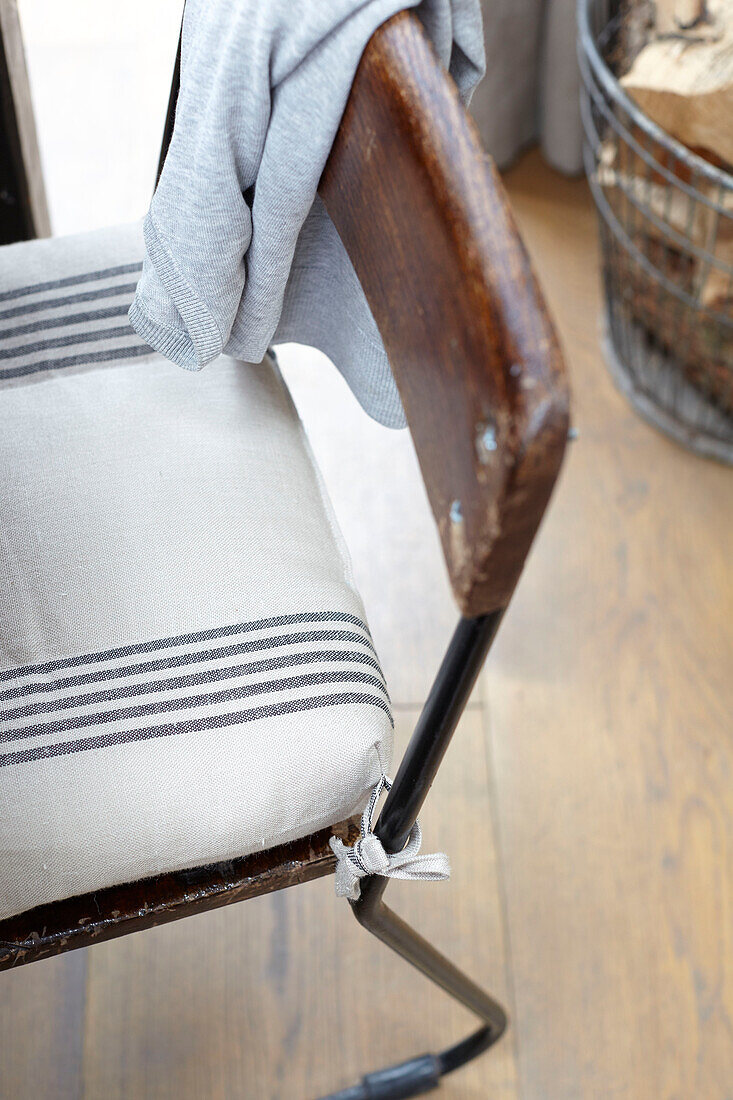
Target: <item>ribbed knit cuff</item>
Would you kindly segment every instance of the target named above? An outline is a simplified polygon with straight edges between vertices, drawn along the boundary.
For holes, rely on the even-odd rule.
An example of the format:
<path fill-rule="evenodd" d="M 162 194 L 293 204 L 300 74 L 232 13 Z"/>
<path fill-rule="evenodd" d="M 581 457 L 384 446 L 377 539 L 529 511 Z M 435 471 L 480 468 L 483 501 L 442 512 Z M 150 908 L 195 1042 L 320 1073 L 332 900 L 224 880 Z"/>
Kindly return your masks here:
<path fill-rule="evenodd" d="M 198 370 L 221 354 L 223 347 L 223 341 L 219 328 L 206 305 L 198 298 L 178 271 L 149 213 L 145 219 L 143 227 L 147 255 L 165 291 L 178 312 L 185 328 L 179 329 L 154 319 L 147 310 L 144 297 L 138 291 L 128 313 L 130 324 L 142 339 L 162 355 L 188 370 Z"/>

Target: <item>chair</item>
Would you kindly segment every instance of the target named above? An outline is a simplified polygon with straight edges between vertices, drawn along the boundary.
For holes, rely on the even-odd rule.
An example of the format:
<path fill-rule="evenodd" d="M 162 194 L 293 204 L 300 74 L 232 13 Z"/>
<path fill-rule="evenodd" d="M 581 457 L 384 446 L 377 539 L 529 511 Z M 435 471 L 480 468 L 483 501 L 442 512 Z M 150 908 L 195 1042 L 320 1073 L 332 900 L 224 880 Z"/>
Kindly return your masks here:
<path fill-rule="evenodd" d="M 557 477 L 568 432 L 568 391 L 558 343 L 496 172 L 414 16 L 402 12 L 377 31 L 365 51 L 319 191 L 351 259 L 384 340 L 411 431 L 461 617 L 374 829 L 388 853 L 400 851 L 405 845 L 511 597 Z M 352 809 L 342 820 L 251 854 L 121 883 L 43 904 L 0 920 L 0 969 L 17 966 L 331 873 L 335 864 L 327 841 L 335 835 L 353 843 L 359 828 Z M 387 878 L 364 878 L 359 899 L 350 903 L 358 922 L 476 1015 L 481 1025 L 467 1038 L 442 1051 L 368 1074 L 360 1084 L 332 1095 L 331 1100 L 406 1097 L 430 1091 L 440 1079 L 490 1047 L 507 1027 L 503 1008 L 384 905 Z M 357 602 L 340 611 L 353 638 L 345 644 L 359 656 L 346 670 L 350 693 L 372 698 L 356 716 L 374 725 L 386 745 L 388 699 Z M 262 403 L 278 402 L 276 379 L 263 382 Z M 170 138 L 176 93 L 175 77 L 165 135 Z M 359 692 L 349 677 L 354 667 L 364 678 Z M 358 775 L 352 794 L 365 789 L 365 776 Z"/>

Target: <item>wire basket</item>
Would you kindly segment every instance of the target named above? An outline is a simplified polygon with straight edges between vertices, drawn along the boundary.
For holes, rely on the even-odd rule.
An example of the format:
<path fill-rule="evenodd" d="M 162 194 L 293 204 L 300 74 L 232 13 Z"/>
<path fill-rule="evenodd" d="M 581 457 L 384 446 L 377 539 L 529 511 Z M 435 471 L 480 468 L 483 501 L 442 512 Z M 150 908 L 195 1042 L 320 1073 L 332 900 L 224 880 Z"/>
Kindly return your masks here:
<path fill-rule="evenodd" d="M 622 29 L 619 3 L 612 0 L 578 0 L 579 60 L 584 89 L 581 96 L 585 167 L 598 212 L 605 297 L 604 354 L 617 384 L 644 417 L 695 451 L 733 464 L 733 176 L 687 149 L 650 120 L 623 91 L 613 73 Z"/>

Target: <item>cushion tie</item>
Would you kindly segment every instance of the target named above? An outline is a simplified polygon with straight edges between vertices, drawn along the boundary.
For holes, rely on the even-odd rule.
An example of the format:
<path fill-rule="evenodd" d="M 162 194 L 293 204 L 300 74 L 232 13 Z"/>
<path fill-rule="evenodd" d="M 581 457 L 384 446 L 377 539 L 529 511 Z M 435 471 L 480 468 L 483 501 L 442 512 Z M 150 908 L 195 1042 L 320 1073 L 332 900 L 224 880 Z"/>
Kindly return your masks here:
<path fill-rule="evenodd" d="M 338 837 L 332 837 L 329 843 L 337 859 L 335 882 L 337 896 L 357 900 L 360 895 L 360 878 L 377 873 L 383 877 L 428 881 L 442 881 L 450 878 L 450 864 L 446 853 L 419 854 L 422 838 L 419 822 L 415 822 L 410 832 L 406 846 L 399 852 L 387 853 L 378 837 L 372 830 L 372 820 L 375 808 L 383 790 L 391 789 L 391 782 L 383 775 L 373 790 L 368 804 L 362 816 L 360 835 L 353 847 L 347 847 Z"/>

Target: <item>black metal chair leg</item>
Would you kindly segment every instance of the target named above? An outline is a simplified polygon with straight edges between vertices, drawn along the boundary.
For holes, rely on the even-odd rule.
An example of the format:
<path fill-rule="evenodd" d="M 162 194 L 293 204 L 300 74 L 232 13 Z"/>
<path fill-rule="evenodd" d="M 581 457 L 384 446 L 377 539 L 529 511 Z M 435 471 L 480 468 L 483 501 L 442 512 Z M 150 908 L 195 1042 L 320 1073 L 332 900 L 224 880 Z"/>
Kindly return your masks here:
<path fill-rule="evenodd" d="M 350 903 L 360 924 L 445 991 L 477 1015 L 484 1025 L 465 1039 L 437 1054 L 427 1054 L 365 1076 L 360 1084 L 330 1095 L 322 1100 L 393 1100 L 421 1095 L 439 1086 L 440 1078 L 478 1056 L 496 1042 L 508 1026 L 504 1009 L 382 902 L 388 879 L 375 876 L 362 879 L 360 899 Z M 502 608 L 492 613 L 475 619 L 460 619 L 374 830 L 388 852 L 402 850 L 443 757 L 502 618 Z"/>
<path fill-rule="evenodd" d="M 373 877 L 362 881 L 362 894 L 358 901 L 351 903 L 356 917 L 361 925 L 481 1019 L 484 1025 L 465 1039 L 437 1054 L 426 1054 L 366 1075 L 360 1084 L 329 1095 L 322 1100 L 393 1100 L 421 1095 L 438 1087 L 441 1077 L 465 1064 L 485 1051 L 501 1037 L 507 1026 L 507 1017 L 502 1007 L 383 903 L 383 896 L 387 883 L 385 879 Z"/>

